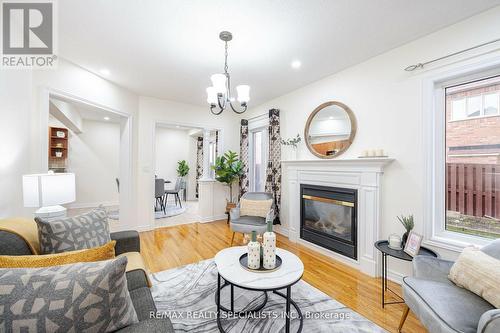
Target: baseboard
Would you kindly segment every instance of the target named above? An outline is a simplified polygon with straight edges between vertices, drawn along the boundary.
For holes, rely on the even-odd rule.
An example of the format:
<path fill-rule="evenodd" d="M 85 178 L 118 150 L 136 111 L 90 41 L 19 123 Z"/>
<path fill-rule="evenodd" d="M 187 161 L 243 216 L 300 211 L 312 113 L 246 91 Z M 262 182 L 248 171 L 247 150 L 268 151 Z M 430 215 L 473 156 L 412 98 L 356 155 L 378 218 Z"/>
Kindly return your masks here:
<path fill-rule="evenodd" d="M 390 280 L 396 283 L 401 285 L 404 277 L 406 276 L 402 274 L 393 270 L 388 269 L 387 273 L 387 277 L 389 281 Z"/>
<path fill-rule="evenodd" d="M 280 234 L 288 238 L 289 234 L 289 229 L 286 227 L 281 226 L 283 225 L 275 225 L 274 224 L 273 229 L 275 232 Z"/>
<path fill-rule="evenodd" d="M 221 220 L 225 220 L 227 219 L 227 215 L 225 214 L 221 215 L 217 215 L 208 217 L 201 218 L 200 216 L 200 223 L 206 223 Z"/>
<path fill-rule="evenodd" d="M 66 205 L 65 205 L 67 209 L 74 209 L 91 208 L 95 208 L 100 206 L 101 205 L 105 207 L 114 206 L 119 206 L 119 202 L 115 202 L 109 201 L 108 202 L 104 202 L 86 203 L 74 203 Z"/>

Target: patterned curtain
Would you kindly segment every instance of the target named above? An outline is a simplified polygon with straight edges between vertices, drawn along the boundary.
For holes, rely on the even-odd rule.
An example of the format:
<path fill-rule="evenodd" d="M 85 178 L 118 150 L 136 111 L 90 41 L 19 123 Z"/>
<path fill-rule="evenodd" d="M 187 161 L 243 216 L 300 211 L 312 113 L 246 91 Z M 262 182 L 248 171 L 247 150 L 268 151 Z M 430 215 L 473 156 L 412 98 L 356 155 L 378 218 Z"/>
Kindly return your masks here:
<path fill-rule="evenodd" d="M 248 127 L 248 120 L 241 120 L 240 141 L 240 160 L 242 161 L 244 173 L 239 179 L 240 193 L 240 198 L 244 193 L 248 192 L 249 186 L 249 165 L 248 152 L 249 148 Z"/>
<path fill-rule="evenodd" d="M 219 156 L 218 152 L 219 144 L 219 131 L 215 131 L 215 157 L 218 157 Z"/>
<path fill-rule="evenodd" d="M 269 112 L 269 148 L 268 163 L 266 171 L 266 177 L 265 192 L 272 193 L 275 201 L 275 219 L 274 224 L 280 224 L 279 216 L 281 205 L 281 158 L 280 115 L 279 109 L 271 109 Z"/>
<path fill-rule="evenodd" d="M 203 174 L 203 137 L 198 137 L 197 140 L 197 149 L 196 170 L 196 194 L 195 194 L 197 199 L 198 198 L 198 194 L 199 186 L 198 181 L 201 177 Z"/>

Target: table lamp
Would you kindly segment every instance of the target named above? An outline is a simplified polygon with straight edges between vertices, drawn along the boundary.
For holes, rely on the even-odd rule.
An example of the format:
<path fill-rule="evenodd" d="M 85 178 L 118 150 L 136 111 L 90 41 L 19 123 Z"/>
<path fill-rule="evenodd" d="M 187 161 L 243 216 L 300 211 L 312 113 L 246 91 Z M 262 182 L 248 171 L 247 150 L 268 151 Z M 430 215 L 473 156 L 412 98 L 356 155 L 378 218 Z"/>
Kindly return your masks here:
<path fill-rule="evenodd" d="M 23 176 L 23 198 L 25 207 L 39 207 L 34 216 L 43 218 L 58 218 L 66 216 L 66 208 L 61 206 L 61 204 L 69 203 L 75 201 L 75 175 L 72 173 L 49 173 L 45 174 L 32 174 Z"/>

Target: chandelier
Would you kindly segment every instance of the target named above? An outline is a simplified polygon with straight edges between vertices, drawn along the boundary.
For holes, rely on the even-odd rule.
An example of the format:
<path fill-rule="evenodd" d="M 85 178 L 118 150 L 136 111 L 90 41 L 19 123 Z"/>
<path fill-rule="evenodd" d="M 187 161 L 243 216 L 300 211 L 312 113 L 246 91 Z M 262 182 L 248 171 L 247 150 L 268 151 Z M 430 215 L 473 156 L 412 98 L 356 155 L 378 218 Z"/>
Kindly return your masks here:
<path fill-rule="evenodd" d="M 241 106 L 236 108 L 231 104 L 236 100 L 231 95 L 231 91 L 230 76 L 228 72 L 228 65 L 227 61 L 228 55 L 228 42 L 232 40 L 232 34 L 227 31 L 223 31 L 219 34 L 219 38 L 225 43 L 225 57 L 224 74 L 213 74 L 211 77 L 212 86 L 206 89 L 207 95 L 207 101 L 210 106 L 211 112 L 215 115 L 219 115 L 225 110 L 228 105 L 235 113 L 240 114 L 244 113 L 247 109 L 247 104 L 250 99 L 249 93 L 250 91 L 250 86 L 246 85 L 240 85 L 236 87 L 237 95 L 237 100 Z"/>

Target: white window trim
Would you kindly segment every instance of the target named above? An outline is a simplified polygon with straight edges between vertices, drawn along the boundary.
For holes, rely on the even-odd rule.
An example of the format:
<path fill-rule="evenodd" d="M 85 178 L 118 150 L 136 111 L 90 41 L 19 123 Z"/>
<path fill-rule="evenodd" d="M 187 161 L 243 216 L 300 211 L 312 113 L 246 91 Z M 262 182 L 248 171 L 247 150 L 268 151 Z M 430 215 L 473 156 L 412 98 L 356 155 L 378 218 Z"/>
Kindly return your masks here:
<path fill-rule="evenodd" d="M 452 84 L 454 80 L 458 82 L 472 78 L 497 73 L 500 61 L 497 56 L 472 64 L 428 76 L 423 79 L 423 101 L 422 105 L 423 125 L 423 139 L 424 169 L 424 189 L 423 193 L 424 213 L 424 239 L 423 244 L 458 252 L 469 245 L 484 246 L 493 240 L 480 237 L 452 232 L 445 230 L 445 161 L 446 157 L 445 150 L 445 133 L 446 115 L 443 111 L 445 106 L 445 100 L 444 83 Z"/>

